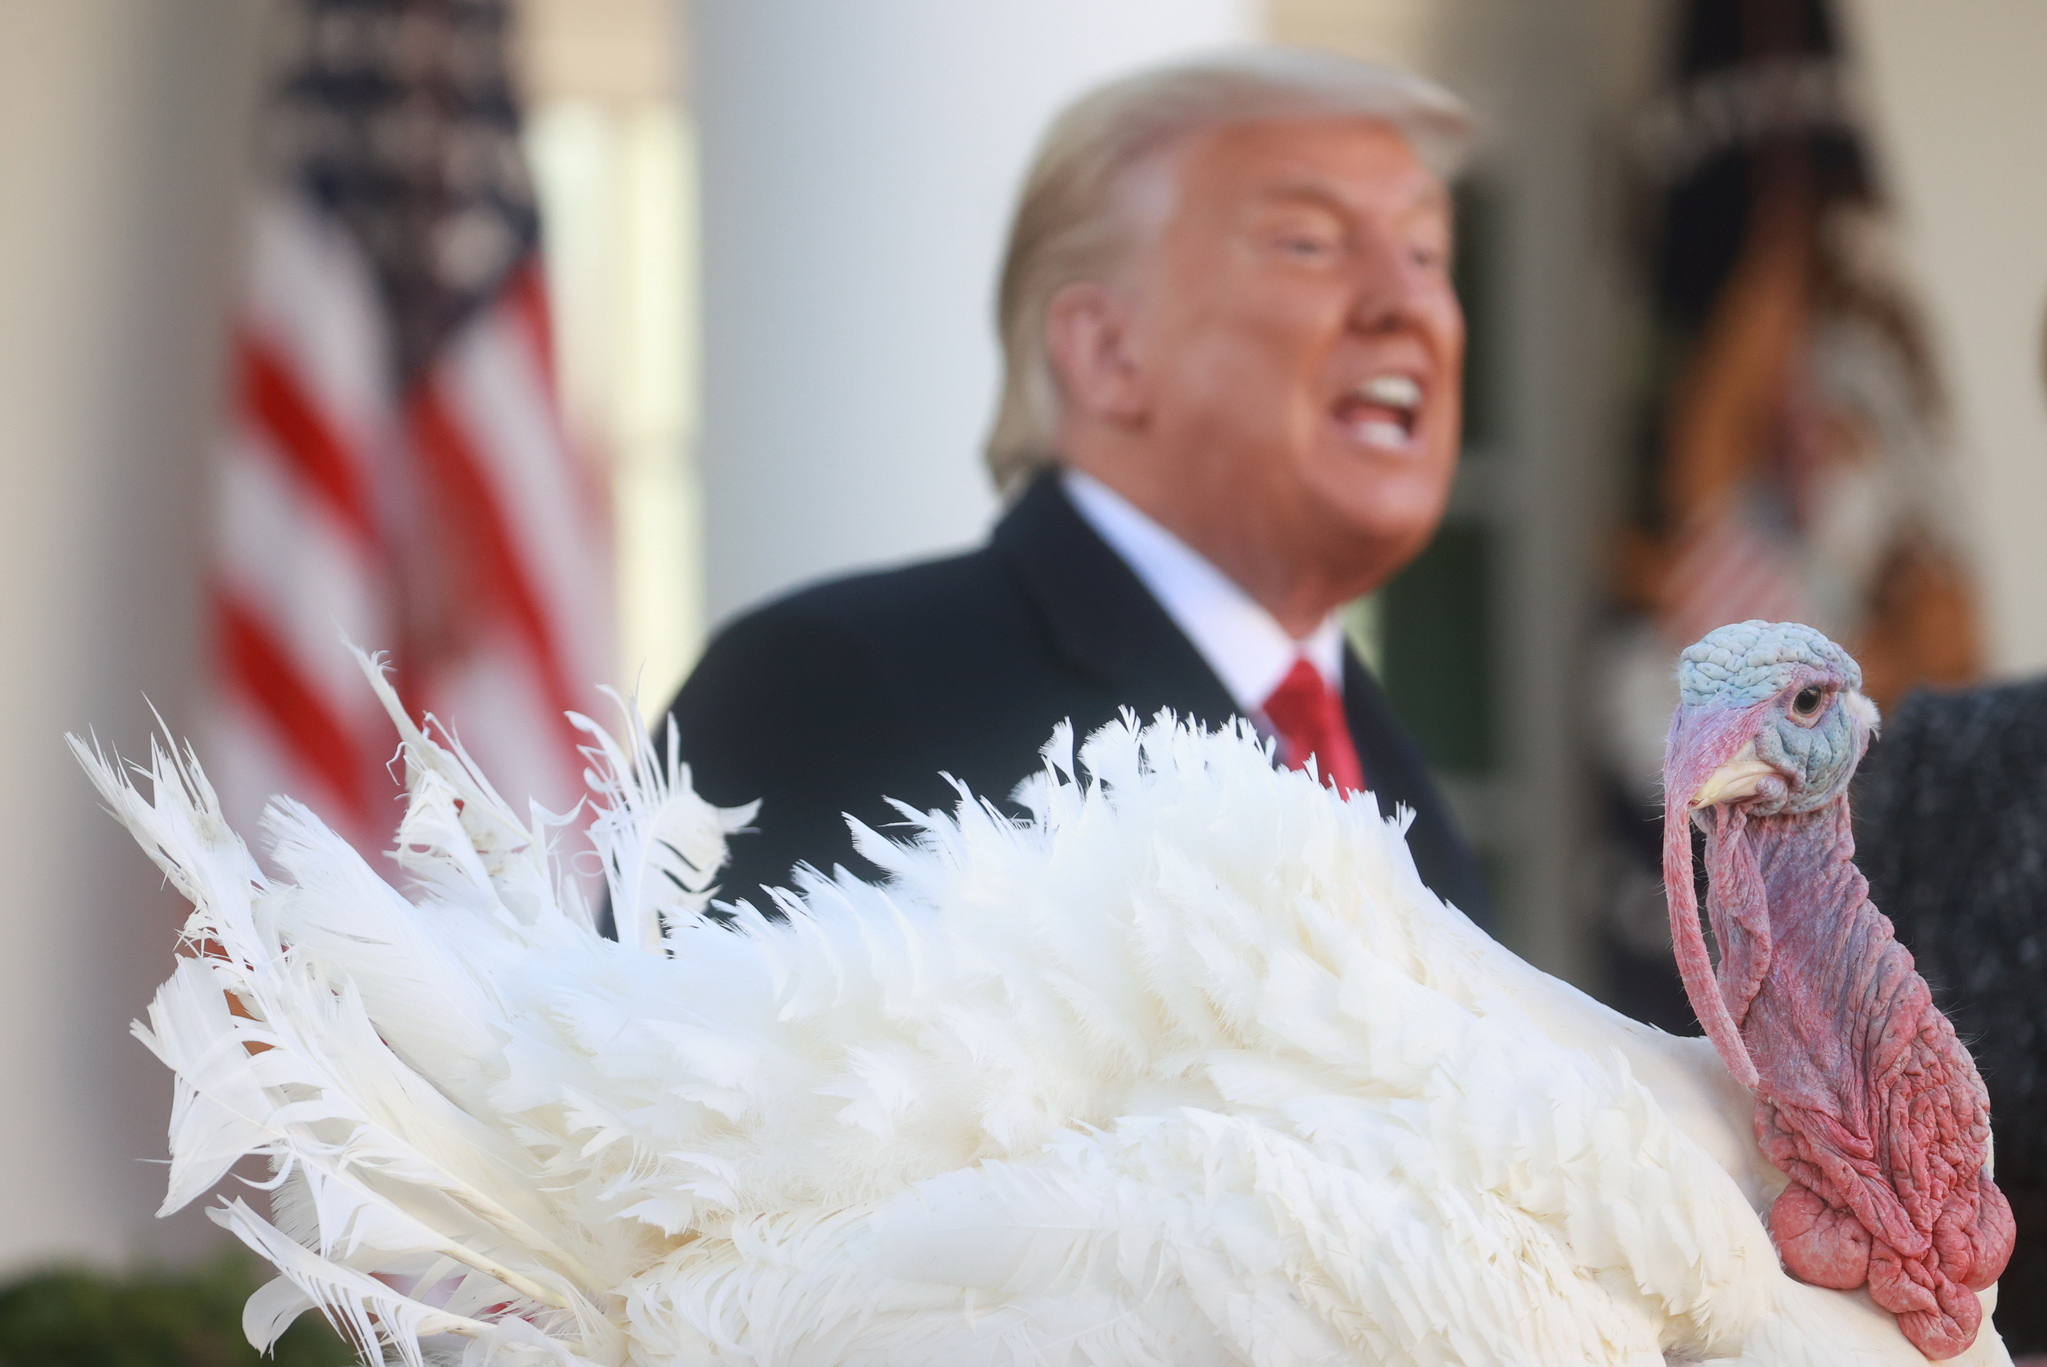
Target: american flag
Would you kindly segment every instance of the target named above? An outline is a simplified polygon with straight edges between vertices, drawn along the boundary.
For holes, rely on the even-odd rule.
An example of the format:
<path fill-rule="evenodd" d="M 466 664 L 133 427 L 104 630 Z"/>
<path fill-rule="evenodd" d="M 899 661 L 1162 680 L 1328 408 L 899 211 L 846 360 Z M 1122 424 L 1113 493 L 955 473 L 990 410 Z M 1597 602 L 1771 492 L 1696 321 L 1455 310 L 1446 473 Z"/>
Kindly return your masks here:
<path fill-rule="evenodd" d="M 210 588 L 218 672 L 217 778 L 232 819 L 248 820 L 274 792 L 300 796 L 366 851 L 388 842 L 397 814 L 388 762 L 395 742 L 339 638 L 390 651 L 403 697 L 448 724 L 515 803 L 528 796 L 560 811 L 579 793 L 581 764 L 564 710 L 592 710 L 595 682 L 611 674 L 611 562 L 603 482 L 566 439 L 556 405 L 547 304 L 538 259 L 538 218 L 518 139 L 503 0 L 288 0 L 286 61 L 259 128 L 266 177 L 252 223 L 248 296 L 235 328 L 234 393 L 219 469 L 217 556 Z"/>
<path fill-rule="evenodd" d="M 1665 639 L 1677 650 L 1727 623 L 1755 620 L 1804 622 L 1811 618 L 1811 605 L 1803 588 L 1799 548 L 1790 529 L 1774 524 L 1755 507 L 1757 499 L 1730 498 L 1679 536 L 1660 613 Z"/>

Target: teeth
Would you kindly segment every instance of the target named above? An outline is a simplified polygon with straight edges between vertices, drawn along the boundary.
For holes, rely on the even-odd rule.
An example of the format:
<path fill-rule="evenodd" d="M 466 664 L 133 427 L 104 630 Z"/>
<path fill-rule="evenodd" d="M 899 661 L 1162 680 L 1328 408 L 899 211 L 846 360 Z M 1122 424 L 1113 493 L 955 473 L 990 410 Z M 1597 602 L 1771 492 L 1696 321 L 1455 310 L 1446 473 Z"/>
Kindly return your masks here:
<path fill-rule="evenodd" d="M 1409 440 L 1407 431 L 1398 423 L 1375 420 L 1354 424 L 1352 430 L 1357 440 L 1367 445 L 1389 449 L 1405 449 Z"/>
<path fill-rule="evenodd" d="M 1355 392 L 1366 401 L 1404 411 L 1418 408 L 1422 400 L 1422 391 L 1418 382 L 1409 376 L 1398 374 L 1383 374 L 1372 377 L 1357 387 Z"/>

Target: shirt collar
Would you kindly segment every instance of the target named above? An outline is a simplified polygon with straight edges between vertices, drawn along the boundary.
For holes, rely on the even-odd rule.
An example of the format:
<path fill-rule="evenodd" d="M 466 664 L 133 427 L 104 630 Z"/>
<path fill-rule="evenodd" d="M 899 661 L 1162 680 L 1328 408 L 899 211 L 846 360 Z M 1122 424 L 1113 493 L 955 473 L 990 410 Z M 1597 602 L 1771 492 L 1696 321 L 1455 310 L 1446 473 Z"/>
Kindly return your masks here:
<path fill-rule="evenodd" d="M 1333 690 L 1341 693 L 1344 642 L 1340 619 L 1333 611 L 1305 638 L 1296 642 L 1268 611 L 1214 565 L 1105 484 L 1083 472 L 1066 469 L 1060 475 L 1065 492 L 1083 519 L 1125 562 L 1183 632 L 1246 714 L 1257 714 L 1298 658 L 1306 656 Z"/>

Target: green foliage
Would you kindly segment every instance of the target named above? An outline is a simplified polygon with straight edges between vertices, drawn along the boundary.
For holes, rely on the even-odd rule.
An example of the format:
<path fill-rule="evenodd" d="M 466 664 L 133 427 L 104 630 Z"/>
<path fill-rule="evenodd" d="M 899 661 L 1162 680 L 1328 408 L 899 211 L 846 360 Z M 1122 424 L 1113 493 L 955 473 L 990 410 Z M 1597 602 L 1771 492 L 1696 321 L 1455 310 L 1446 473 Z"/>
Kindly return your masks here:
<path fill-rule="evenodd" d="M 249 1256 L 232 1249 L 210 1263 L 193 1269 L 147 1271 L 121 1277 L 79 1269 L 53 1270 L 0 1288 L 0 1367 L 256 1367 L 264 1361 L 248 1343 L 241 1329 L 242 1304 L 263 1279 Z M 276 1367 L 349 1367 L 356 1355 L 315 1312 L 301 1317 L 274 1346 Z"/>

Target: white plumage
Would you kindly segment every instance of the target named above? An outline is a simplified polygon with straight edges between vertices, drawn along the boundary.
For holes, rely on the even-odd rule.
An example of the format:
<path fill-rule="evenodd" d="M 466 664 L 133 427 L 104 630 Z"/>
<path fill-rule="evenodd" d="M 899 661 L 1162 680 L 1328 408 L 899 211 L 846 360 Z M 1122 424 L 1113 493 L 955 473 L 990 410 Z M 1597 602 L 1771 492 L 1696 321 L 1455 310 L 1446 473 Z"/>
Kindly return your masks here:
<path fill-rule="evenodd" d="M 275 877 L 228 830 L 196 761 L 158 751 L 147 798 L 95 750 L 76 748 L 115 811 L 194 905 L 183 958 L 137 1033 L 179 1077 L 167 1211 L 209 1191 L 245 1153 L 267 1153 L 279 1178 L 270 1219 L 239 1198 L 214 1213 L 284 1274 L 250 1302 L 245 1325 L 260 1345 L 312 1305 L 418 1367 L 421 1337 L 463 1335 L 473 1353 L 594 1364 L 1610 1363 L 1913 1363 L 1924 1361 L 1865 1295 L 1807 1288 L 1783 1274 L 1759 1215 L 1783 1184 L 1750 1137 L 1751 1105 L 1709 1046 L 1630 1022 L 1508 954 L 1420 884 L 1395 821 L 1283 770 L 1248 730 L 1206 736 L 1169 720 L 1108 727 L 1079 748 L 1055 733 L 1019 826 L 964 795 L 954 815 L 912 813 L 914 840 L 855 833 L 890 882 L 814 877 L 782 902 L 786 924 L 744 909 L 729 930 L 702 916 L 727 835 L 750 816 L 702 803 L 673 759 L 583 724 L 592 739 L 594 822 L 622 941 L 602 940 L 562 863 L 563 819 L 512 812 L 462 754 L 419 731 L 370 670 L 404 740 L 409 795 L 393 888 L 305 808 L 280 799 L 265 817 Z M 1961 1362 L 2009 1361 L 1987 1330 Z"/>

